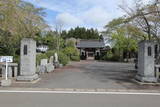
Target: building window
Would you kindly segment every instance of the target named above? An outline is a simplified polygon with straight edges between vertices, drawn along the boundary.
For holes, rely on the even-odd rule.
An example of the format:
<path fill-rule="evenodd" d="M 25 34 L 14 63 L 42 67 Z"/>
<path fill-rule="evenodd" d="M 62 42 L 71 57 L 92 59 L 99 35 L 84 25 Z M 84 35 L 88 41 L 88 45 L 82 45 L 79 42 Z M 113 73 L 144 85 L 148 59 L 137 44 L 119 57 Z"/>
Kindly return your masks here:
<path fill-rule="evenodd" d="M 158 54 L 158 45 L 155 45 L 155 58 L 157 58 Z"/>
<path fill-rule="evenodd" d="M 24 45 L 24 55 L 27 55 L 27 45 Z"/>
<path fill-rule="evenodd" d="M 149 45 L 148 50 L 148 56 L 152 56 L 152 49 Z"/>

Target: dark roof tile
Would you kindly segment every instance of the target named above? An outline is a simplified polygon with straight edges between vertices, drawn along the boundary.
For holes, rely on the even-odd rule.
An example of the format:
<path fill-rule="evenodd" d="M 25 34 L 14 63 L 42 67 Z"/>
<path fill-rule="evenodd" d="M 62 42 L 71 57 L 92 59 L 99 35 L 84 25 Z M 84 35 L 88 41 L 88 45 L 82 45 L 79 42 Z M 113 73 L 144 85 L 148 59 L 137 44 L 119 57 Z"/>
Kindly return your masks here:
<path fill-rule="evenodd" d="M 105 45 L 103 41 L 95 40 L 82 40 L 78 43 L 77 44 L 77 48 L 101 48 L 105 47 Z"/>

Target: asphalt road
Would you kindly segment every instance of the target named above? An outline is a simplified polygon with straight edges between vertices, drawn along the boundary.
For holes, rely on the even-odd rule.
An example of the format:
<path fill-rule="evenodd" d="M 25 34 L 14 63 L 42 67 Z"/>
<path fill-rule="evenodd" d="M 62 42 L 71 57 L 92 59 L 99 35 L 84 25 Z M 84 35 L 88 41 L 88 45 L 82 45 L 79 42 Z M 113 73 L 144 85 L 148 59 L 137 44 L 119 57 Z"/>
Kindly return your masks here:
<path fill-rule="evenodd" d="M 160 105 L 160 96 L 158 95 L 125 95 L 103 94 L 68 94 L 60 93 L 62 94 L 50 93 L 0 93 L 0 107 L 159 107 Z"/>
<path fill-rule="evenodd" d="M 132 63 L 126 63 L 106 62 L 102 62 L 91 60 L 86 60 L 88 61 L 73 62 L 66 66 L 55 70 L 54 72 L 48 73 L 47 73 L 40 75 L 41 80 L 35 83 L 12 83 L 12 86 L 10 87 L 27 88 L 61 88 L 88 89 L 110 89 L 135 90 L 159 90 L 160 88 L 160 86 L 144 85 L 140 85 L 133 81 L 135 77 L 136 72 L 135 71 L 134 64 Z"/>
<path fill-rule="evenodd" d="M 89 89 L 96 88 L 115 89 L 131 89 L 129 88 L 135 89 L 139 88 L 136 84 L 131 81 L 134 77 L 135 73 L 134 68 L 134 64 L 130 63 L 122 63 L 104 62 L 100 62 L 92 60 L 88 60 L 86 61 L 76 62 L 72 62 L 72 63 L 62 68 L 58 69 L 51 73 L 46 73 L 42 75 L 40 75 L 41 80 L 35 84 L 12 84 L 12 87 L 38 88 L 80 88 L 84 89 L 85 88 Z M 141 87 L 144 89 L 146 88 Z"/>

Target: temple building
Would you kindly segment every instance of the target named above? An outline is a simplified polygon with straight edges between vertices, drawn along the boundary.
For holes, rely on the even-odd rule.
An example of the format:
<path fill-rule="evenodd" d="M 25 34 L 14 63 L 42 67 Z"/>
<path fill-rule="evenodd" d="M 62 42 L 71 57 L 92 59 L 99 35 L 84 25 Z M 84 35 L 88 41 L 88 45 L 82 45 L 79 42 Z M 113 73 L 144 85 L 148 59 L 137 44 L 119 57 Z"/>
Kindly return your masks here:
<path fill-rule="evenodd" d="M 106 49 L 107 46 L 106 46 L 104 41 L 102 40 L 81 40 L 77 43 L 76 47 L 80 50 L 80 54 L 81 60 L 85 60 L 89 57 L 94 57 L 95 60 L 99 60 L 101 56 Z"/>

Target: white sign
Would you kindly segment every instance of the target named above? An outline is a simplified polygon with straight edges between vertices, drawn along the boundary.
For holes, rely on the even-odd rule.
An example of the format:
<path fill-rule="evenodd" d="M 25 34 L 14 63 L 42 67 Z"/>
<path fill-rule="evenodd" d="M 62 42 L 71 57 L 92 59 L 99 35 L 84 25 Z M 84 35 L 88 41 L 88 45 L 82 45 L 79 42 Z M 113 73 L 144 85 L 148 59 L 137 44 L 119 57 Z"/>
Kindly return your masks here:
<path fill-rule="evenodd" d="M 6 71 L 5 76 L 6 80 L 8 80 L 8 76 L 7 78 L 8 74 L 8 62 L 13 62 L 13 56 L 0 56 L 0 62 L 5 62 L 6 64 Z"/>
<path fill-rule="evenodd" d="M 0 56 L 0 62 L 13 62 L 13 56 Z"/>

